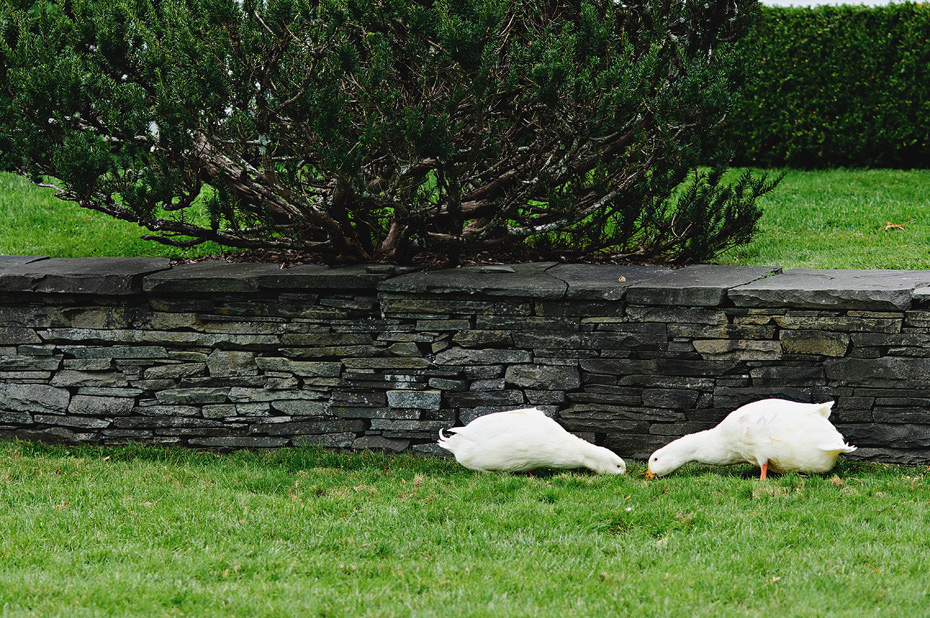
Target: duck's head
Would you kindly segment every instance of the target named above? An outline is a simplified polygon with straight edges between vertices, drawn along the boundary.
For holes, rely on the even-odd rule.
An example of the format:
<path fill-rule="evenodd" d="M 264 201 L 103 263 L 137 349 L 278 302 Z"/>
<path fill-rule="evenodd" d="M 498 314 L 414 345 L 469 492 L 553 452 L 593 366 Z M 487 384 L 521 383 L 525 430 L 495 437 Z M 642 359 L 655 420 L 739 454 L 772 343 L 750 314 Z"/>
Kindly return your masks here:
<path fill-rule="evenodd" d="M 646 478 L 653 478 L 669 474 L 686 463 L 696 458 L 695 451 L 699 435 L 693 434 L 676 440 L 657 450 L 649 457 Z"/>
<path fill-rule="evenodd" d="M 599 474 L 624 474 L 626 471 L 626 465 L 624 460 L 613 452 L 606 448 L 601 447 L 597 447 L 597 450 L 590 456 L 587 459 L 586 467 Z"/>
<path fill-rule="evenodd" d="M 679 466 L 674 466 L 670 465 L 670 458 L 662 455 L 661 448 L 650 456 L 647 466 L 646 478 L 651 479 L 670 473 Z"/>

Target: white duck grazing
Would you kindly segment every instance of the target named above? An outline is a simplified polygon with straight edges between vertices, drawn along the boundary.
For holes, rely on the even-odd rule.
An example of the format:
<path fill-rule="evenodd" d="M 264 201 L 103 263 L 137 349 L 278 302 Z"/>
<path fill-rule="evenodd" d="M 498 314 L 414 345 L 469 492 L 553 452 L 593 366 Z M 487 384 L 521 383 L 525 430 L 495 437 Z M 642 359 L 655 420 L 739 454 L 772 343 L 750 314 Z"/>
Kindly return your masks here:
<path fill-rule="evenodd" d="M 668 474 L 689 461 L 717 465 L 748 463 L 758 465 L 761 469 L 760 480 L 764 480 L 769 469 L 775 472 L 794 471 L 806 473 L 825 473 L 833 467 L 839 454 L 853 451 L 857 448 L 846 444 L 843 437 L 828 420 L 834 402 L 810 404 L 777 399 L 766 399 L 744 405 L 731 413 L 712 429 L 684 436 L 655 451 L 649 459 L 647 478 Z"/>
<path fill-rule="evenodd" d="M 439 446 L 453 453 L 457 461 L 468 469 L 485 472 L 496 471 L 523 472 L 541 468 L 572 469 L 584 467 L 601 474 L 623 474 L 627 470 L 624 460 L 608 449 L 594 445 L 568 432 L 555 421 L 536 408 L 528 408 L 489 414 L 476 418 L 466 426 L 450 428 L 454 435 L 447 436 L 440 430 Z"/>

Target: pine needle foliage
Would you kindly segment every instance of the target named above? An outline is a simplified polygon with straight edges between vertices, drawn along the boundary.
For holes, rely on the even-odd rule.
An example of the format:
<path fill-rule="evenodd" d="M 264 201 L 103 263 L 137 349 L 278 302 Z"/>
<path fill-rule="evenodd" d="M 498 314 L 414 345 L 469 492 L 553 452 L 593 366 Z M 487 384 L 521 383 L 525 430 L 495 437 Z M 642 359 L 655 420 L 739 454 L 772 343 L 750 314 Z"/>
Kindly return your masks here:
<path fill-rule="evenodd" d="M 761 213 L 754 202 L 778 182 L 747 175 L 732 185 L 722 180 L 729 153 L 717 132 L 743 79 L 743 64 L 733 48 L 758 11 L 754 0 L 533 0 L 161 0 L 66 1 L 8 0 L 0 10 L 0 165 L 56 187 L 59 198 L 144 226 L 158 242 L 181 247 L 211 241 L 230 247 L 317 251 L 328 260 L 406 262 L 425 250 L 455 257 L 463 252 L 528 247 L 543 254 L 576 255 L 599 253 L 686 262 L 703 260 L 748 240 Z M 711 173 L 691 173 L 709 163 Z"/>

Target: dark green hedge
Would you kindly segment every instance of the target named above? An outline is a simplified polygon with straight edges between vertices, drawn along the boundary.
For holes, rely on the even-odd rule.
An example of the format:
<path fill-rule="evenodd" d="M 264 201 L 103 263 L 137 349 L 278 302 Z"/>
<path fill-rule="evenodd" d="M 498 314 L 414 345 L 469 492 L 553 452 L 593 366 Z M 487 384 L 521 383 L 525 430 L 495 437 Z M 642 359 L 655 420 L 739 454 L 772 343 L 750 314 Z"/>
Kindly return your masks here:
<path fill-rule="evenodd" d="M 842 166 L 930 168 L 930 4 L 895 4 L 881 7 L 825 6 L 814 8 L 764 8 L 754 33 L 742 41 L 747 55 L 758 63 L 758 76 L 747 85 L 742 99 L 726 121 L 737 144 L 736 164 L 806 168 Z"/>

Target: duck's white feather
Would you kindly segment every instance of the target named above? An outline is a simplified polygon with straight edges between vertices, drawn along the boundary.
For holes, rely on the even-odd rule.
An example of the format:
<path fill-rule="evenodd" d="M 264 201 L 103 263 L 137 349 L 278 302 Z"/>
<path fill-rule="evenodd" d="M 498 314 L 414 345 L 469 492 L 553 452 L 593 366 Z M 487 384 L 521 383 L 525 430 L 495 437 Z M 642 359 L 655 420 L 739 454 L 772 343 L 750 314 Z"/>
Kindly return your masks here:
<path fill-rule="evenodd" d="M 585 467 L 599 473 L 622 474 L 626 468 L 624 460 L 608 449 L 594 445 L 568 432 L 555 421 L 536 408 L 527 408 L 489 414 L 475 419 L 464 427 L 451 427 L 449 436 L 440 431 L 439 446 L 453 453 L 459 463 L 469 469 L 486 472 L 495 471 L 523 472 L 541 468 L 568 469 Z"/>
<path fill-rule="evenodd" d="M 807 473 L 823 473 L 832 469 L 839 454 L 853 451 L 856 447 L 846 444 L 842 436 L 828 419 L 834 402 L 809 404 L 777 399 L 767 399 L 745 405 L 732 412 L 713 429 L 685 436 L 656 451 L 649 459 L 649 472 L 658 475 L 668 474 L 689 461 L 719 465 L 739 463 L 751 463 L 777 472 L 796 471 Z"/>

